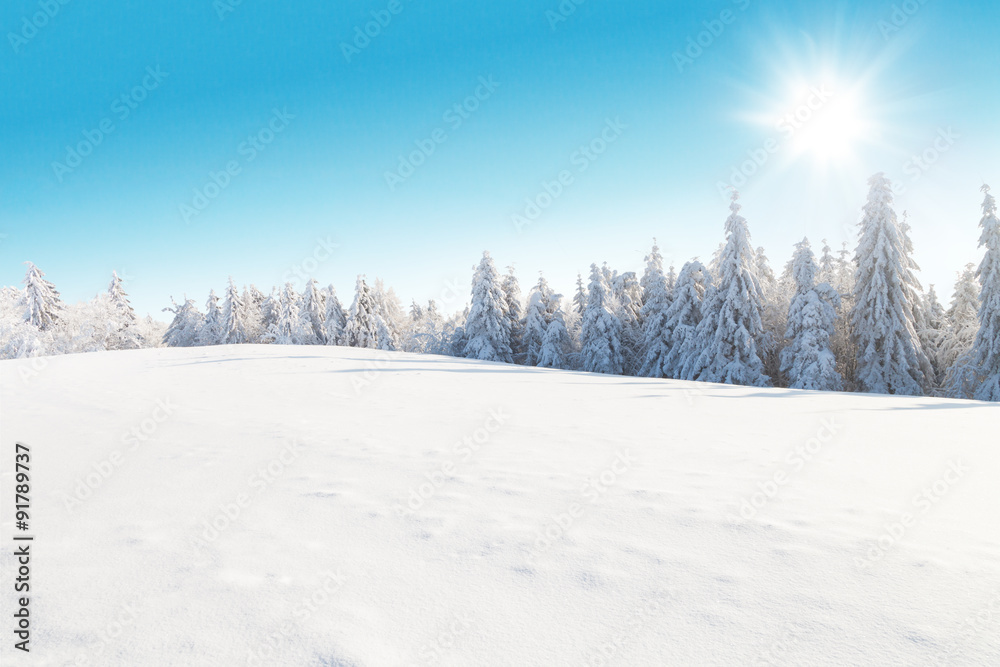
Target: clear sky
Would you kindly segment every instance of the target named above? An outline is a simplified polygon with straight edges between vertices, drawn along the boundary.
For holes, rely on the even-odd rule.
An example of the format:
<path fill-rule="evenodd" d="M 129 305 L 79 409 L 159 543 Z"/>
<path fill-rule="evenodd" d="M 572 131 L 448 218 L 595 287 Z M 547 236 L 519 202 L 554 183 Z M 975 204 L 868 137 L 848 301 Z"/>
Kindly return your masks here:
<path fill-rule="evenodd" d="M 566 295 L 592 262 L 638 271 L 655 235 L 667 259 L 679 265 L 696 255 L 707 259 L 722 238 L 727 209 L 719 188 L 738 184 L 754 243 L 763 246 L 778 272 L 801 237 L 851 243 L 870 174 L 881 170 L 901 185 L 896 209 L 908 211 L 922 279 L 949 299 L 956 271 L 981 256 L 976 247 L 982 182 L 1000 189 L 999 9 L 996 2 L 813 2 L 751 0 L 699 2 L 580 0 L 526 0 L 516 3 L 401 0 L 349 1 L 182 0 L 166 3 L 66 0 L 7 0 L 0 12 L 0 284 L 20 284 L 26 259 L 39 264 L 69 302 L 92 297 L 117 269 L 138 311 L 165 318 L 160 309 L 185 293 L 203 306 L 209 288 L 222 289 L 228 277 L 266 289 L 300 273 L 334 285 L 349 303 L 356 274 L 382 277 L 404 300 L 436 298 L 451 312 L 466 300 L 473 263 L 489 248 L 500 266 L 514 265 L 525 289 L 541 271 Z M 524 200 L 540 200 L 537 217 Z"/>

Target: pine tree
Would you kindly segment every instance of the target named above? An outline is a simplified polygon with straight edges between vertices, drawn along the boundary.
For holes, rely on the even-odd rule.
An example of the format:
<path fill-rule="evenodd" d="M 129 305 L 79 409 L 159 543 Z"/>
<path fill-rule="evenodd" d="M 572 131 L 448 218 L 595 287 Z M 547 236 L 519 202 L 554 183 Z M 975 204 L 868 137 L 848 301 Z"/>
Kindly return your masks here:
<path fill-rule="evenodd" d="M 947 329 L 948 318 L 945 310 L 939 301 L 933 284 L 931 284 L 924 300 L 924 310 L 926 314 L 926 327 L 918 333 L 925 351 L 930 359 L 934 373 L 933 382 L 934 386 L 940 386 L 944 380 L 946 367 L 942 366 L 941 349 Z"/>
<path fill-rule="evenodd" d="M 512 355 L 515 363 L 526 363 L 523 339 L 521 300 L 521 293 L 518 281 L 514 273 L 513 267 L 508 267 L 508 271 L 502 282 L 502 288 L 504 295 L 505 311 L 509 324 Z"/>
<path fill-rule="evenodd" d="M 539 364 L 543 342 L 550 319 L 548 311 L 550 298 L 552 291 L 543 277 L 539 277 L 539 283 L 529 292 L 528 300 L 521 326 L 522 337 L 521 341 L 523 353 L 522 363 L 529 366 L 535 366 Z"/>
<path fill-rule="evenodd" d="M 760 340 L 761 356 L 764 363 L 764 371 L 777 385 L 780 379 L 781 369 L 781 360 L 780 356 L 787 325 L 787 316 L 790 305 L 791 296 L 795 291 L 795 282 L 789 270 L 790 281 L 780 281 L 775 277 L 763 247 L 758 247 L 755 253 L 756 276 L 761 289 L 761 317 L 764 330 Z"/>
<path fill-rule="evenodd" d="M 325 297 L 324 330 L 324 339 L 327 345 L 337 345 L 341 343 L 347 322 L 347 314 L 337 296 L 334 286 L 332 284 L 327 287 Z"/>
<path fill-rule="evenodd" d="M 474 274 L 472 285 L 472 303 L 463 329 L 463 335 L 466 341 L 462 355 L 468 358 L 509 363 L 513 363 L 511 320 L 507 291 L 503 287 L 489 252 L 484 252 L 482 259 Z"/>
<path fill-rule="evenodd" d="M 911 317 L 916 335 L 916 346 L 919 364 L 923 379 L 923 391 L 928 394 L 934 387 L 935 371 L 921 334 L 928 326 L 926 313 L 924 309 L 924 300 L 922 287 L 916 276 L 919 266 L 912 257 L 914 249 L 910 234 L 910 226 L 908 222 L 908 213 L 904 211 L 902 221 L 900 225 L 900 233 L 903 243 L 905 261 L 903 274 L 905 291 L 905 297 L 911 309 Z"/>
<path fill-rule="evenodd" d="M 983 185 L 982 190 L 986 196 L 982 205 L 983 215 L 980 224 L 982 231 L 978 246 L 986 248 L 986 253 L 980 265 L 977 273 L 981 286 L 979 315 L 980 327 L 973 348 L 973 361 L 981 382 L 974 394 L 974 398 L 985 401 L 1000 401 L 1000 220 L 997 215 L 997 206 L 988 186 Z"/>
<path fill-rule="evenodd" d="M 292 283 L 287 281 L 278 299 L 276 316 L 269 332 L 269 337 L 275 344 L 290 345 L 302 345 L 311 333 L 305 330 L 300 304 L 301 300 Z"/>
<path fill-rule="evenodd" d="M 377 306 L 372 291 L 366 283 L 363 276 L 359 275 L 357 279 L 354 301 L 351 306 L 342 337 L 342 345 L 353 347 L 379 349 L 379 336 L 384 328 L 381 324 L 377 312 Z"/>
<path fill-rule="evenodd" d="M 222 313 L 218 302 L 218 298 L 212 289 L 206 303 L 206 311 L 202 326 L 199 332 L 198 337 L 199 345 L 217 345 L 222 343 L 223 329 Z"/>
<path fill-rule="evenodd" d="M 644 304 L 641 312 L 644 336 L 643 344 L 644 356 L 639 375 L 647 377 L 666 377 L 664 363 L 669 352 L 669 332 L 666 327 L 667 311 L 672 301 L 666 278 L 663 272 L 662 259 L 654 238 L 654 243 L 651 253 L 646 258 L 647 264 L 642 283 Z"/>
<path fill-rule="evenodd" d="M 623 358 L 621 337 L 622 325 L 614 310 L 613 299 L 606 281 L 605 272 L 592 263 L 587 308 L 583 316 L 581 331 L 581 354 L 583 371 L 611 374 L 621 374 L 623 370 Z"/>
<path fill-rule="evenodd" d="M 841 390 L 842 379 L 836 369 L 836 360 L 830 348 L 830 338 L 834 330 L 835 306 L 839 304 L 839 296 L 828 283 L 815 284 L 817 269 L 808 240 L 804 239 L 796 247 L 792 270 L 796 283 L 796 293 L 790 304 L 785 335 L 789 342 L 781 353 L 781 369 L 788 379 L 789 387 L 799 389 L 834 391 Z"/>
<path fill-rule="evenodd" d="M 222 336 L 221 343 L 226 344 L 243 344 L 249 342 L 247 335 L 247 318 L 246 307 L 242 295 L 237 288 L 231 276 L 230 276 L 222 309 L 221 319 L 222 323 Z"/>
<path fill-rule="evenodd" d="M 542 343 L 539 361 L 536 365 L 540 367 L 559 368 L 569 368 L 569 356 L 571 349 L 571 341 L 564 320 L 563 314 L 560 308 L 553 316 L 546 328 Z"/>
<path fill-rule="evenodd" d="M 641 312 L 642 304 L 642 291 L 635 272 L 627 272 L 620 274 L 614 272 L 610 283 L 614 312 L 622 326 L 621 336 L 623 363 L 622 373 L 628 375 L 637 375 L 642 365 L 644 337 Z"/>
<path fill-rule="evenodd" d="M 680 379 L 689 376 L 689 370 L 686 365 L 687 360 L 693 361 L 700 356 L 701 350 L 697 346 L 697 328 L 703 318 L 701 308 L 707 290 L 711 283 L 711 276 L 707 269 L 699 262 L 694 260 L 684 264 L 677 279 L 672 301 L 667 309 L 663 334 L 668 350 L 662 362 L 662 372 L 664 377 Z"/>
<path fill-rule="evenodd" d="M 174 312 L 174 317 L 163 336 L 164 345 L 172 347 L 186 347 L 198 345 L 198 336 L 203 324 L 203 318 L 194 301 L 185 297 L 184 303 L 180 306 L 171 298 L 172 308 L 163 308 L 164 312 Z"/>
<path fill-rule="evenodd" d="M 856 254 L 857 266 L 853 308 L 851 313 L 853 341 L 857 349 L 857 382 L 860 389 L 869 393 L 920 395 L 923 391 L 925 379 L 921 366 L 919 343 L 914 326 L 912 306 L 906 301 L 909 289 L 907 272 L 909 268 L 903 237 L 892 206 L 891 183 L 880 173 L 869 179 L 870 189 L 861 224 L 861 234 Z"/>
<path fill-rule="evenodd" d="M 577 289 L 573 299 L 573 310 L 581 319 L 586 310 L 588 302 L 588 294 L 583 282 L 582 277 L 578 272 L 577 283 Z"/>
<path fill-rule="evenodd" d="M 41 331 L 47 331 L 55 327 L 64 308 L 58 292 L 53 284 L 44 278 L 44 274 L 39 268 L 29 261 L 24 263 L 28 266 L 23 282 L 25 287 L 23 304 L 25 308 L 25 321 L 36 327 Z"/>
<path fill-rule="evenodd" d="M 252 283 L 244 292 L 243 299 L 245 306 L 245 322 L 247 342 L 252 343 L 261 343 L 266 341 L 266 329 L 264 325 L 264 315 L 263 311 L 266 298 Z"/>
<path fill-rule="evenodd" d="M 326 311 L 325 296 L 315 279 L 310 279 L 307 283 L 304 297 L 303 316 L 307 324 L 307 330 L 310 334 L 308 338 L 310 344 L 323 344 L 327 342 L 326 336 L 325 317 Z"/>
<path fill-rule="evenodd" d="M 719 274 L 717 287 L 708 292 L 703 309 L 703 319 L 697 329 L 698 342 L 701 352 L 690 368 L 690 379 L 753 386 L 770 386 L 770 378 L 765 374 L 761 351 L 761 342 L 764 332 L 761 314 L 763 295 L 756 277 L 755 255 L 751 245 L 746 221 L 739 213 L 738 193 L 732 192 L 731 213 L 725 224 L 727 239 L 719 259 Z"/>
<path fill-rule="evenodd" d="M 123 288 L 121 279 L 114 270 L 106 297 L 108 335 L 106 341 L 106 349 L 121 350 L 142 348 L 144 341 L 138 331 L 137 322 L 133 309 Z"/>

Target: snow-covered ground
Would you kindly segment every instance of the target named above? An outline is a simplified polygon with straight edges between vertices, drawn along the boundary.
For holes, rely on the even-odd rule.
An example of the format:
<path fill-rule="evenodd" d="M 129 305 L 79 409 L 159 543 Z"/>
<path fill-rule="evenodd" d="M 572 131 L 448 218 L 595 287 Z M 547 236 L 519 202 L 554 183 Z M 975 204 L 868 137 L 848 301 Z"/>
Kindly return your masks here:
<path fill-rule="evenodd" d="M 99 353 L 0 363 L 2 386 L 2 661 L 4 665 L 736 665 L 1000 665 L 1000 406 L 973 402 L 774 390 L 596 375 L 335 347 L 227 346 Z M 32 456 L 32 652 L 14 651 L 13 642 L 12 472 L 15 439 L 30 445 Z"/>

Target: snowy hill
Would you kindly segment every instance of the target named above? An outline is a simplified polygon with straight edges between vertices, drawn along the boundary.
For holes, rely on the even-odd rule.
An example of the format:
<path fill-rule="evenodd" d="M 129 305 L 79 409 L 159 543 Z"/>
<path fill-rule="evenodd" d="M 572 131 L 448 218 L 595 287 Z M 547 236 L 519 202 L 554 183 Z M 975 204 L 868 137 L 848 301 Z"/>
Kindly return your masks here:
<path fill-rule="evenodd" d="M 0 363 L 3 451 L 2 660 L 5 665 L 466 665 L 1000 664 L 1000 406 L 962 401 L 774 390 L 596 375 L 347 348 L 250 345 L 99 353 Z M 12 478 L 14 440 L 29 444 L 32 455 L 32 652 L 12 650 Z"/>

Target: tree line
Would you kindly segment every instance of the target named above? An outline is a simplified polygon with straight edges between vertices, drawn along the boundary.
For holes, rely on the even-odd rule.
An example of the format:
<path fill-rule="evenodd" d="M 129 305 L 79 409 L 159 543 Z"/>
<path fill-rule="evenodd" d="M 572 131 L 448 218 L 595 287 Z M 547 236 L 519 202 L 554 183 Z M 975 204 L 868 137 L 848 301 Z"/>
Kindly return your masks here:
<path fill-rule="evenodd" d="M 413 302 L 406 313 L 392 289 L 359 275 L 350 307 L 345 309 L 332 285 L 323 288 L 311 279 L 300 294 L 290 282 L 266 295 L 253 285 L 239 289 L 231 277 L 221 299 L 212 290 L 202 312 L 191 298 L 165 309 L 174 317 L 159 341 L 153 323 L 137 321 L 116 274 L 108 290 L 90 305 L 91 327 L 75 326 L 75 336 L 89 342 L 67 347 L 63 305 L 55 288 L 30 262 L 23 291 L 5 287 L 0 300 L 0 354 L 7 358 L 99 348 L 124 349 L 154 345 L 181 346 L 229 344 L 320 344 L 438 354 L 521 365 L 754 386 L 1000 400 L 1000 221 L 990 188 L 984 184 L 980 244 L 986 251 L 980 266 L 968 265 L 958 278 L 949 308 L 943 307 L 932 285 L 925 293 L 920 284 L 905 212 L 900 220 L 894 211 L 891 184 L 882 173 L 871 177 L 854 254 L 845 247 L 835 253 L 825 241 L 817 258 L 807 238 L 799 242 L 781 274 L 776 277 L 762 248 L 754 249 L 737 193 L 733 191 L 723 242 L 707 265 L 696 259 L 665 270 L 655 239 L 642 276 L 592 264 L 587 282 L 579 275 L 573 296 L 565 299 L 541 277 L 524 298 L 513 270 L 501 275 L 488 251 L 474 269 L 470 303 L 460 312 L 445 316 L 432 300 L 424 306 Z"/>

